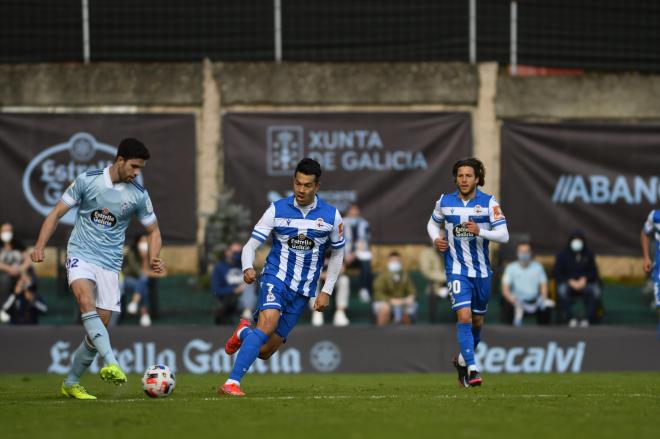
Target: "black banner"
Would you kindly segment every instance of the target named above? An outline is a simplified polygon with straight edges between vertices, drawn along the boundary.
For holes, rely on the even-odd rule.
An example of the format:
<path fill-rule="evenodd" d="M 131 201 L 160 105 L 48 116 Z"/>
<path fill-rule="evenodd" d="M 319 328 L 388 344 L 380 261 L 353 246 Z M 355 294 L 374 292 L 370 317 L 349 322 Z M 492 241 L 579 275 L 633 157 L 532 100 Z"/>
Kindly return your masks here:
<path fill-rule="evenodd" d="M 362 214 L 370 223 L 374 241 L 382 243 L 427 243 L 426 226 L 435 202 L 441 193 L 455 190 L 451 175 L 451 167 L 455 161 L 470 154 L 472 141 L 470 115 L 465 113 L 230 113 L 223 117 L 223 136 L 225 156 L 225 180 L 236 192 L 237 198 L 252 210 L 253 218 L 258 219 L 267 208 L 268 203 L 289 195 L 293 187 L 293 172 L 298 161 L 307 156 L 318 160 L 323 168 L 320 196 L 343 212 L 350 203 L 356 202 L 362 209 Z"/>
<path fill-rule="evenodd" d="M 530 233 L 535 249 L 541 253 L 555 253 L 566 244 L 569 232 L 575 229 L 583 229 L 590 247 L 598 254 L 640 256 L 639 237 L 641 228 L 647 216 L 660 200 L 660 125 L 564 124 L 537 124 L 505 122 L 502 128 L 502 160 L 501 185 L 502 201 L 506 207 L 510 232 Z"/>
<path fill-rule="evenodd" d="M 451 360 L 458 350 L 454 325 L 386 327 L 315 328 L 308 326 L 296 328 L 287 343 L 267 361 L 258 360 L 249 372 L 258 374 L 355 372 L 454 372 Z M 576 373 L 586 371 L 657 371 L 660 367 L 660 344 L 653 328 L 607 327 L 584 328 L 579 331 L 564 327 L 530 327 L 523 329 L 496 325 L 487 327 L 483 333 L 483 340 L 475 351 L 475 357 L 481 371 L 487 373 Z M 126 372 L 141 374 L 151 364 L 166 364 L 177 372 L 229 374 L 236 358 L 224 353 L 224 343 L 233 330 L 229 327 L 169 326 L 142 328 L 133 326 L 111 328 L 111 337 L 118 362 Z M 78 326 L 60 327 L 0 327 L 0 373 L 67 373 L 73 353 L 82 340 L 84 329 Z M 95 374 L 100 368 L 99 358 L 89 370 Z"/>
<path fill-rule="evenodd" d="M 45 217 L 59 199 L 62 193 L 79 174 L 88 170 L 103 168 L 114 161 L 117 145 L 124 137 L 134 137 L 143 141 L 150 151 L 151 157 L 139 180 L 147 188 L 154 206 L 165 244 L 194 243 L 196 238 L 195 125 L 193 114 L 116 115 L 112 114 L 77 115 L 43 114 L 0 114 L 0 203 L 2 210 L 0 221 L 13 223 L 16 236 L 30 243 L 34 242 Z M 65 244 L 75 219 L 76 210 L 72 209 L 62 220 L 50 244 Z M 136 220 L 129 229 L 129 235 L 139 230 L 141 226 Z"/>

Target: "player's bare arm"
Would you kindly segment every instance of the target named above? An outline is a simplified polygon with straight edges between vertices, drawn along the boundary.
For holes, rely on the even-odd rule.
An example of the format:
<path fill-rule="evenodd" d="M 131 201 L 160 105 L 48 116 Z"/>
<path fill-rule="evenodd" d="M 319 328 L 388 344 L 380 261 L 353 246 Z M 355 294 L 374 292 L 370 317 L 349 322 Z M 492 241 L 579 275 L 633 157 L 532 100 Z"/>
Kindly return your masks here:
<path fill-rule="evenodd" d="M 156 222 L 144 228 L 147 232 L 147 237 L 149 244 L 149 255 L 150 267 L 156 275 L 161 275 L 165 273 L 165 264 L 160 255 L 162 244 L 162 240 L 160 230 L 157 222 Z"/>
<path fill-rule="evenodd" d="M 651 272 L 652 266 L 652 261 L 650 257 L 650 239 L 643 229 L 641 232 L 640 238 L 643 257 L 643 268 L 646 273 Z"/>
<path fill-rule="evenodd" d="M 44 250 L 49 240 L 56 229 L 59 221 L 70 209 L 68 205 L 61 201 L 59 201 L 45 219 L 40 230 L 38 239 L 30 256 L 31 260 L 36 263 L 44 261 Z"/>

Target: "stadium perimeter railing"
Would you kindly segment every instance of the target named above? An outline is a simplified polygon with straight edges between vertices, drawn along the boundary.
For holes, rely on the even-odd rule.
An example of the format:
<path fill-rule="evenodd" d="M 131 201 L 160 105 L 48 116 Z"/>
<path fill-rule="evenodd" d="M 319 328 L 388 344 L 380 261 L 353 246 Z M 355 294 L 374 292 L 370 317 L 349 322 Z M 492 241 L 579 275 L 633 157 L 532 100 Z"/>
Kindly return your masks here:
<path fill-rule="evenodd" d="M 606 70 L 660 71 L 660 53 L 657 49 L 660 36 L 660 2 L 649 0 L 626 2 L 614 0 L 516 0 L 461 0 L 457 1 L 415 0 L 198 0 L 191 2 L 184 0 L 115 0 L 111 2 L 98 0 L 1 0 L 0 5 L 0 63 L 91 61 L 193 61 L 205 58 L 228 61 L 392 62 L 421 61 L 496 61 L 503 65 L 512 64 Z"/>

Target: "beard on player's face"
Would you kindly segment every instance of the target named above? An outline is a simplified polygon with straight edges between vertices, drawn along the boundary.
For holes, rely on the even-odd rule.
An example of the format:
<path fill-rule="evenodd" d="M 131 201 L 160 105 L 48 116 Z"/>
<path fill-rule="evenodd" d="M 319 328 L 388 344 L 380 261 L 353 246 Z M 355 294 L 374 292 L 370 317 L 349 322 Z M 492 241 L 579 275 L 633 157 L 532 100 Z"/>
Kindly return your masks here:
<path fill-rule="evenodd" d="M 472 195 L 475 192 L 480 180 L 474 173 L 475 172 L 470 172 L 472 168 L 466 167 L 462 167 L 458 169 L 458 173 L 455 179 L 455 183 L 461 195 L 465 197 Z"/>
<path fill-rule="evenodd" d="M 132 159 L 126 160 L 122 158 L 118 160 L 118 166 L 117 170 L 120 181 L 127 183 L 135 180 L 139 176 L 140 170 L 145 164 L 145 161 L 141 159 Z"/>

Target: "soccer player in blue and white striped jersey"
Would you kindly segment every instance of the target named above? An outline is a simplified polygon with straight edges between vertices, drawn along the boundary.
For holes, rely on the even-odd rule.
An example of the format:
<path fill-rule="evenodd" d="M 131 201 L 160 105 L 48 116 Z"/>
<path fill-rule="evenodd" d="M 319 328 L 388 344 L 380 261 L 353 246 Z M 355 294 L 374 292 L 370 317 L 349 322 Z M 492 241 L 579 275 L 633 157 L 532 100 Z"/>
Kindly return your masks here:
<path fill-rule="evenodd" d="M 324 284 L 314 304 L 315 311 L 323 311 L 327 306 L 342 265 L 345 245 L 342 218 L 337 209 L 316 196 L 320 187 L 321 167 L 319 163 L 307 157 L 298 163 L 294 175 L 294 195 L 277 201 L 271 204 L 253 230 L 251 238 L 244 247 L 242 255 L 243 280 L 251 284 L 258 278 L 253 266 L 256 249 L 272 234 L 273 243 L 260 279 L 256 327 L 252 328 L 247 320 L 242 320 L 225 346 L 226 352 L 231 355 L 240 349 L 233 369 L 224 385 L 217 392 L 237 396 L 244 396 L 239 382 L 257 358 L 267 359 L 283 344 L 306 308 L 310 298 L 315 296 L 327 248 L 332 249 Z"/>
<path fill-rule="evenodd" d="M 643 256 L 643 267 L 645 272 L 651 273 L 651 277 L 656 307 L 660 313 L 660 223 L 660 209 L 654 209 L 649 214 L 644 224 L 641 234 L 641 244 Z M 655 266 L 650 256 L 650 236 L 653 235 L 655 240 Z M 660 319 L 657 328 L 660 337 Z"/>
<path fill-rule="evenodd" d="M 474 359 L 474 350 L 478 345 L 491 291 L 491 278 L 492 274 L 489 258 L 489 241 L 507 243 L 509 238 L 506 221 L 499 204 L 493 196 L 479 191 L 478 187 L 484 185 L 485 169 L 481 161 L 475 158 L 469 158 L 455 162 L 452 172 L 458 191 L 440 196 L 427 226 L 427 230 L 436 248 L 445 253 L 445 266 L 452 305 L 452 309 L 457 314 L 457 336 L 461 354 L 453 360 L 459 375 L 459 384 L 466 387 L 481 385 L 481 378 Z"/>

